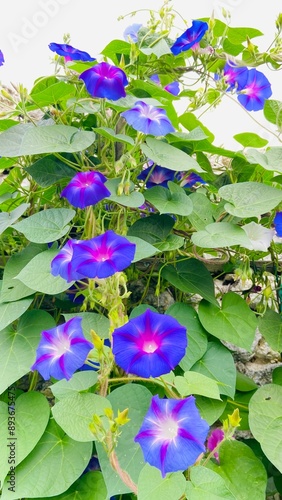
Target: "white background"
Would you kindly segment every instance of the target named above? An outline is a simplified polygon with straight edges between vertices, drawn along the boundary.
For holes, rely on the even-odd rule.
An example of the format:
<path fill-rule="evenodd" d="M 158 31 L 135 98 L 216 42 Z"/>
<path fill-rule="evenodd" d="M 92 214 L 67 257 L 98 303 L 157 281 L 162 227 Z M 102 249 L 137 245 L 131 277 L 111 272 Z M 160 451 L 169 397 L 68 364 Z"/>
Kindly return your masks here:
<path fill-rule="evenodd" d="M 162 6 L 162 1 L 148 0 L 38 0 L 7 0 L 1 14 L 1 37 L 0 45 L 5 57 L 5 64 L 0 69 L 1 84 L 22 83 L 30 90 L 35 79 L 44 75 L 51 75 L 53 70 L 52 60 L 53 54 L 48 47 L 49 42 L 63 43 L 63 34 L 70 33 L 72 46 L 88 52 L 99 60 L 99 55 L 107 43 L 116 38 L 123 39 L 123 30 L 132 23 L 146 24 L 149 17 L 148 9 L 158 10 Z M 282 0 L 272 0 L 258 2 L 258 0 L 175 0 L 170 3 L 187 22 L 187 27 L 179 15 L 175 18 L 177 36 L 191 25 L 191 20 L 203 17 L 210 17 L 213 11 L 216 17 L 222 20 L 222 6 L 231 13 L 231 27 L 247 26 L 259 29 L 265 34 L 253 40 L 259 47 L 260 51 L 266 50 L 275 35 L 275 21 L 282 8 Z M 262 125 L 275 132 L 275 127 L 270 125 L 264 118 L 262 112 L 252 112 L 249 116 L 237 102 L 236 98 L 233 100 L 226 96 L 223 103 L 214 110 L 206 112 L 200 119 L 216 136 L 215 144 L 240 150 L 240 145 L 232 138 L 235 133 L 253 131 L 269 140 L 269 146 L 279 144 L 273 135 L 266 131 Z M 258 69 L 264 72 L 272 83 L 273 99 L 282 100 L 281 83 L 281 73 L 263 66 Z M 134 17 L 128 16 L 118 22 L 118 16 L 129 14 L 133 10 L 138 11 Z"/>

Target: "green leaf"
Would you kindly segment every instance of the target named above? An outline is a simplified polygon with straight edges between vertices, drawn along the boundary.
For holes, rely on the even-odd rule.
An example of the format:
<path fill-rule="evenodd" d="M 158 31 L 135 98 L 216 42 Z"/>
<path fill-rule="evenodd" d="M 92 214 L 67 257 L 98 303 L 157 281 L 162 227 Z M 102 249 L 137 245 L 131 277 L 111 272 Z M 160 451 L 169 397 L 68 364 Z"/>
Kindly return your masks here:
<path fill-rule="evenodd" d="M 204 195 L 200 193 L 196 192 L 190 195 L 189 198 L 192 202 L 193 206 L 193 211 L 189 214 L 188 218 L 192 226 L 198 231 L 205 229 L 206 226 L 213 223 L 214 219 L 212 213 L 213 206 L 209 199 Z"/>
<path fill-rule="evenodd" d="M 162 478 L 160 471 L 154 467 L 152 467 L 147 463 L 140 473 L 138 481 L 138 500 L 169 500 L 181 498 L 185 491 L 186 483 L 185 478 L 181 472 L 167 474 L 165 478 Z"/>
<path fill-rule="evenodd" d="M 196 405 L 200 411 L 201 417 L 207 421 L 209 425 L 214 424 L 221 416 L 225 409 L 226 405 L 226 399 L 221 400 L 217 400 L 196 395 Z"/>
<path fill-rule="evenodd" d="M 0 393 L 4 392 L 10 385 L 30 371 L 30 368 L 34 362 L 36 349 L 40 340 L 40 335 L 42 330 L 47 330 L 55 326 L 54 320 L 46 311 L 27 311 L 20 319 L 16 332 L 11 327 L 1 330 L 0 341 L 1 362 L 0 363 Z"/>
<path fill-rule="evenodd" d="M 237 370 L 236 377 L 236 389 L 241 392 L 247 392 L 255 390 L 258 387 L 256 383 L 250 378 L 244 374 L 238 371 Z"/>
<path fill-rule="evenodd" d="M 241 44 L 232 44 L 228 38 L 225 38 L 223 42 L 222 47 L 226 53 L 236 56 L 240 54 L 244 49 L 244 46 Z"/>
<path fill-rule="evenodd" d="M 20 272 L 16 277 L 19 280 L 28 287 L 40 292 L 52 295 L 58 294 L 68 289 L 75 282 L 67 282 L 59 276 L 55 277 L 51 274 L 51 262 L 58 252 L 56 249 L 49 249 L 35 256 Z"/>
<path fill-rule="evenodd" d="M 100 135 L 109 139 L 113 142 L 120 142 L 132 145 L 134 145 L 134 140 L 129 136 L 125 134 L 116 134 L 115 130 L 107 127 L 100 127 L 94 129 L 96 133 L 100 134 Z"/>
<path fill-rule="evenodd" d="M 24 313 L 28 308 L 32 302 L 34 298 L 27 298 L 12 302 L 0 303 L 0 321 L 1 329 L 4 329 L 14 321 L 24 314 Z M 0 383 L 1 386 L 1 380 Z"/>
<path fill-rule="evenodd" d="M 268 144 L 268 140 L 265 139 L 259 136 L 258 134 L 250 132 L 244 132 L 246 133 L 242 133 L 234 135 L 233 138 L 238 142 L 244 147 L 262 148 Z"/>
<path fill-rule="evenodd" d="M 218 192 L 220 197 L 229 202 L 224 205 L 225 210 L 232 215 L 242 218 L 262 215 L 276 207 L 282 200 L 282 190 L 257 182 L 244 182 L 240 183 L 226 185 L 221 187 Z"/>
<path fill-rule="evenodd" d="M 258 389 L 252 397 L 249 404 L 249 422 L 251 431 L 256 440 L 260 443 L 262 449 L 266 456 L 279 471 L 282 472 L 282 410 L 281 406 L 282 394 L 282 389 L 281 385 L 267 384 Z"/>
<path fill-rule="evenodd" d="M 181 260 L 177 262 L 175 267 L 171 265 L 165 266 L 162 271 L 162 276 L 170 283 L 177 288 L 186 293 L 198 294 L 215 305 L 218 305 L 214 293 L 214 284 L 211 275 L 202 262 L 198 261 L 197 259 L 191 258 L 192 259 Z"/>
<path fill-rule="evenodd" d="M 221 308 L 204 300 L 200 302 L 198 314 L 203 327 L 210 333 L 216 337 L 231 343 L 246 350 L 250 351 L 254 338 L 257 325 L 257 320 L 255 315 L 250 309 L 242 297 L 233 292 L 229 292 L 224 295 L 223 296 Z"/>
<path fill-rule="evenodd" d="M 70 227 L 68 223 L 72 220 L 76 213 L 74 210 L 65 208 L 50 208 L 52 209 L 43 210 L 13 225 L 13 228 L 25 235 L 28 240 L 37 243 L 48 243 L 57 240 L 63 236 L 69 231 Z"/>
<path fill-rule="evenodd" d="M 263 317 L 259 317 L 259 329 L 266 341 L 270 346 L 274 350 L 280 352 L 282 351 L 282 326 L 281 315 L 274 311 L 269 309 L 267 309 Z"/>
<path fill-rule="evenodd" d="M 158 251 L 155 247 L 142 239 L 135 236 L 129 236 L 127 235 L 126 237 L 130 242 L 135 244 L 136 245 L 136 249 L 134 259 L 132 262 L 137 262 L 143 259 L 145 259 L 154 255 L 159 252 Z"/>
<path fill-rule="evenodd" d="M 149 55 L 153 54 L 157 56 L 157 58 L 159 58 L 164 55 L 168 54 L 172 54 L 169 46 L 165 40 L 164 39 L 160 39 L 157 43 L 153 44 L 152 47 L 147 47 L 145 48 L 143 47 L 139 49 L 143 54 Z"/>
<path fill-rule="evenodd" d="M 275 368 L 272 373 L 272 379 L 274 384 L 282 385 L 282 366 L 279 366 Z"/>
<path fill-rule="evenodd" d="M 282 147 L 271 147 L 264 153 L 259 152 L 255 149 L 251 148 L 246 152 L 246 157 L 249 163 L 254 164 L 258 164 L 268 171 L 273 172 L 277 172 L 281 173 L 282 171 L 281 161 L 282 161 Z"/>
<path fill-rule="evenodd" d="M 16 157 L 26 155 L 31 155 L 47 153 L 62 152 L 76 152 L 81 151 L 89 147 L 95 141 L 95 134 L 90 131 L 79 130 L 75 127 L 64 125 L 53 125 L 35 126 L 31 124 L 23 124 L 21 123 L 3 132 L 0 136 L 0 148 L 2 156 L 9 157 Z"/>
<path fill-rule="evenodd" d="M 198 120 L 192 112 L 186 112 L 179 117 L 179 121 L 181 125 L 183 125 L 186 129 L 190 131 L 196 128 L 196 127 L 200 127 L 206 135 L 208 137 L 208 141 L 213 142 L 215 138 L 214 134 Z"/>
<path fill-rule="evenodd" d="M 49 106 L 50 105 L 55 104 L 68 97 L 75 94 L 75 89 L 74 85 L 66 83 L 62 81 L 59 81 L 42 90 L 38 92 L 32 91 L 30 95 L 35 104 L 39 107 Z"/>
<path fill-rule="evenodd" d="M 187 171 L 192 170 L 198 172 L 204 172 L 200 166 L 195 159 L 179 149 L 172 146 L 160 140 L 150 137 L 146 137 L 146 144 L 141 144 L 141 149 L 144 154 L 158 165 L 169 169 L 175 171 Z"/>
<path fill-rule="evenodd" d="M 50 388 L 53 394 L 57 399 L 61 399 L 74 393 L 79 392 L 85 391 L 92 387 L 97 383 L 98 379 L 98 373 L 94 371 L 90 370 L 85 370 L 87 371 L 82 371 L 74 373 L 70 380 L 63 379 L 50 386 Z"/>
<path fill-rule="evenodd" d="M 193 210 L 193 206 L 191 201 L 183 188 L 172 182 L 168 180 L 168 188 L 160 186 L 156 186 L 149 189 L 145 192 L 145 199 L 151 203 L 160 213 L 160 214 L 169 213 L 185 216 L 190 214 Z"/>
<path fill-rule="evenodd" d="M 232 355 L 228 349 L 218 342 L 209 342 L 207 350 L 201 359 L 196 364 L 192 366 L 191 370 L 202 374 L 213 379 L 217 382 L 220 394 L 226 395 L 234 399 L 236 380 L 236 369 Z"/>
<path fill-rule="evenodd" d="M 264 105 L 264 107 L 263 112 L 266 119 L 271 123 L 275 124 L 278 130 L 280 131 L 282 127 L 282 102 L 277 100 L 267 99 L 266 98 Z"/>
<path fill-rule="evenodd" d="M 235 44 L 239 44 L 245 42 L 248 38 L 251 39 L 255 37 L 261 36 L 264 34 L 259 30 L 254 28 L 246 27 L 237 27 L 239 28 L 232 27 L 228 27 L 227 34 L 228 37 L 231 43 Z"/>
<path fill-rule="evenodd" d="M 199 466 L 190 468 L 190 479 L 187 483 L 186 490 L 186 497 L 190 500 L 237 500 L 237 498 L 233 495 L 222 477 L 217 473 L 202 466 Z"/>
<path fill-rule="evenodd" d="M 117 415 L 118 410 L 122 411 L 127 407 L 129 410 L 128 415 L 130 422 L 122 427 L 116 451 L 121 468 L 127 471 L 134 482 L 137 483 L 140 472 L 145 465 L 142 451 L 138 443 L 134 443 L 134 438 L 138 433 L 151 402 L 152 394 L 146 387 L 136 384 L 129 383 L 114 390 L 107 398 L 110 402 L 115 415 Z M 108 497 L 115 495 L 131 492 L 130 490 L 121 480 L 117 473 L 115 473 L 110 465 L 109 460 L 101 443 L 96 442 L 96 446 L 100 465 L 107 487 Z"/>
<path fill-rule="evenodd" d="M 188 371 L 205 353 L 208 345 L 206 333 L 199 320 L 195 309 L 187 304 L 175 302 L 165 313 L 172 316 L 179 321 L 179 323 L 187 328 L 188 346 L 185 355 L 180 362 L 179 365 L 184 371 Z"/>
<path fill-rule="evenodd" d="M 266 471 L 262 463 L 255 455 L 249 446 L 241 442 L 232 439 L 222 443 L 219 450 L 219 465 L 209 461 L 207 467 L 221 476 L 224 480 L 227 487 L 232 493 L 236 500 L 265 500 L 265 494 L 267 479 Z"/>
<path fill-rule="evenodd" d="M 131 49 L 131 44 L 125 41 L 117 39 L 114 39 L 107 45 L 106 46 L 101 53 L 105 56 L 109 58 L 114 62 L 112 63 L 119 65 L 120 61 L 120 56 L 123 55 L 130 55 Z"/>
<path fill-rule="evenodd" d="M 156 241 L 155 246 L 160 252 L 171 251 L 178 249 L 182 247 L 184 243 L 184 238 L 177 235 L 171 234 L 170 235 L 169 234 L 164 242 L 157 242 Z"/>
<path fill-rule="evenodd" d="M 75 173 L 74 169 L 73 169 L 57 158 L 53 155 L 48 155 L 38 160 L 25 170 L 35 181 L 39 185 L 43 187 L 48 187 L 64 179 L 73 177 Z"/>
<path fill-rule="evenodd" d="M 90 459 L 92 452 L 92 443 L 83 443 L 70 439 L 52 419 L 48 425 L 46 430 L 34 449 L 15 470 L 16 482 L 16 487 L 14 493 L 8 490 L 9 484 L 6 477 L 3 487 L 2 496 L 1 500 L 16 500 L 23 497 L 33 498 L 38 497 L 54 496 L 66 491 L 69 487 L 82 473 L 86 467 Z"/>
<path fill-rule="evenodd" d="M 159 215 L 155 214 L 138 220 L 131 226 L 129 227 L 128 234 L 130 236 L 138 237 L 156 247 L 160 251 L 165 251 L 180 248 L 184 242 L 183 238 L 176 235 L 170 234 L 174 224 L 173 218 L 166 214 Z"/>
<path fill-rule="evenodd" d="M 62 313 L 66 321 L 77 316 L 82 318 L 82 329 L 85 336 L 88 340 L 92 341 L 91 333 L 90 332 L 92 328 L 101 338 L 109 338 L 110 323 L 109 319 L 101 314 L 94 313 L 90 312 L 80 312 L 78 313 Z"/>
<path fill-rule="evenodd" d="M 10 212 L 1 212 L 0 215 L 0 234 L 2 234 L 7 228 L 12 226 L 12 224 L 14 224 L 18 218 L 22 216 L 25 211 L 29 208 L 29 204 L 25 203 L 22 203 L 22 204 Z"/>
<path fill-rule="evenodd" d="M 195 372 L 189 371 L 185 372 L 183 376 L 175 376 L 174 383 L 178 392 L 183 398 L 192 394 L 197 394 L 211 398 L 220 400 L 220 397 L 218 385 L 214 380 L 206 376 Z"/>
<path fill-rule="evenodd" d="M 104 410 L 107 408 L 112 408 L 109 402 L 105 397 L 90 393 L 80 393 L 76 392 L 64 397 L 52 407 L 52 413 L 56 421 L 68 436 L 77 441 L 84 442 L 97 440 L 97 437 L 90 431 L 89 426 L 92 421 L 93 415 L 97 415 L 100 417 L 102 424 L 105 429 L 108 429 L 110 424 L 108 418 L 106 418 Z"/>
<path fill-rule="evenodd" d="M 52 496 L 52 500 L 105 500 L 107 496 L 106 486 L 101 472 L 97 471 L 91 471 L 85 474 L 84 474 L 76 481 L 72 485 L 68 490 L 64 492 L 60 495 Z M 42 500 L 42 498 L 37 498 L 33 500 Z"/>
<path fill-rule="evenodd" d="M 41 437 L 45 430 L 49 419 L 50 411 L 49 405 L 45 397 L 40 392 L 28 392 L 20 395 L 15 402 L 15 407 L 9 406 L 4 403 L 0 402 L 0 442 L 2 451 L 0 457 L 0 481 L 2 485 L 6 476 L 10 469 L 10 464 L 14 467 L 24 460 L 24 459 L 33 449 Z M 15 456 L 13 456 L 13 461 L 9 463 L 10 448 L 6 445 L 10 442 L 6 440 L 9 439 L 11 443 L 16 437 L 15 452 Z"/>
<path fill-rule="evenodd" d="M 35 290 L 26 286 L 22 282 L 15 278 L 20 272 L 28 263 L 31 259 L 44 250 L 45 250 L 46 246 L 42 246 L 34 244 L 29 244 L 26 248 L 17 254 L 12 255 L 9 259 L 4 269 L 3 280 L 2 287 L 0 295 L 0 302 L 11 302 L 16 301 L 20 299 L 35 293 Z"/>
<path fill-rule="evenodd" d="M 129 194 L 124 194 L 119 195 L 117 192 L 119 186 L 122 180 L 120 177 L 116 179 L 111 179 L 106 182 L 105 185 L 109 190 L 111 192 L 111 196 L 107 198 L 108 200 L 119 204 L 128 207 L 135 208 L 139 207 L 145 203 L 145 199 L 142 193 L 135 191 L 135 187 L 134 183 L 130 181 Z"/>
<path fill-rule="evenodd" d="M 242 228 L 232 223 L 224 222 L 215 222 L 207 225 L 204 229 L 192 234 L 191 238 L 193 243 L 197 246 L 203 248 L 211 248 L 228 247 L 232 246 L 237 245 L 245 246 L 250 244 L 250 241 L 245 232 Z"/>

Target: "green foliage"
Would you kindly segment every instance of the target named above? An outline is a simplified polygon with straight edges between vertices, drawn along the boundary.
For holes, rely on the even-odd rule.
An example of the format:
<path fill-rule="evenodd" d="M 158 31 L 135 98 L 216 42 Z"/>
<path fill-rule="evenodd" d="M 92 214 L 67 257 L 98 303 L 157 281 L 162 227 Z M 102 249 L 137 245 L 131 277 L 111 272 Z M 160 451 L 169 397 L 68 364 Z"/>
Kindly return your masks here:
<path fill-rule="evenodd" d="M 140 474 L 138 482 L 138 500 L 170 500 L 173 498 L 179 498 L 184 494 L 186 482 L 184 476 L 180 473 L 175 473 L 169 474 L 164 478 L 162 478 L 160 473 L 157 469 L 146 464 Z"/>

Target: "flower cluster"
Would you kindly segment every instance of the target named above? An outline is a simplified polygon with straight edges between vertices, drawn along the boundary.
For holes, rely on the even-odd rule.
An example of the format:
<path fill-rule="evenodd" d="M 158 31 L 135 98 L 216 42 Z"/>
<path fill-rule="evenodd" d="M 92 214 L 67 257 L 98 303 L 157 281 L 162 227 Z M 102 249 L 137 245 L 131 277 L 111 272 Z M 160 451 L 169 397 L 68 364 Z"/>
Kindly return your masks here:
<path fill-rule="evenodd" d="M 60 276 L 69 282 L 86 278 L 106 278 L 127 268 L 131 263 L 135 254 L 135 244 L 131 243 L 124 237 L 118 235 L 110 229 L 103 234 L 88 240 L 69 240 L 51 262 L 51 273 L 55 276 Z"/>
<path fill-rule="evenodd" d="M 94 205 L 103 199 L 110 196 L 111 192 L 104 185 L 107 179 L 104 175 L 96 171 L 89 171 L 77 173 L 63 190 L 60 195 L 66 198 L 72 206 L 83 209 L 88 206 Z"/>

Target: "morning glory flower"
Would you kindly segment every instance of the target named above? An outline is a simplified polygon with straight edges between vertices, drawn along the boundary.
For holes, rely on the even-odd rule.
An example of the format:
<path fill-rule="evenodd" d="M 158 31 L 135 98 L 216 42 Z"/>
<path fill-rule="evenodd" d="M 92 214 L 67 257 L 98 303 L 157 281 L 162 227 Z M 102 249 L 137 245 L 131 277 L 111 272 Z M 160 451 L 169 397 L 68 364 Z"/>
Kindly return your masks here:
<path fill-rule="evenodd" d="M 118 235 L 111 230 L 108 230 L 103 234 L 86 241 L 81 240 L 79 244 L 73 246 L 73 255 L 71 263 L 72 269 L 84 277 L 89 278 L 106 278 L 118 272 L 122 271 L 129 266 L 134 258 L 136 245 L 130 242 L 124 237 Z"/>
<path fill-rule="evenodd" d="M 130 320 L 124 325 L 116 329 L 113 333 L 113 353 L 117 364 L 126 372 L 147 378 L 152 377 L 157 377 L 167 373 L 174 369 L 184 356 L 187 345 L 187 340 L 186 329 L 172 316 L 160 314 L 147 309 L 144 313 Z"/>
<path fill-rule="evenodd" d="M 73 252 L 74 246 L 80 243 L 80 241 L 72 239 L 67 241 L 67 242 L 62 248 L 59 252 L 54 258 L 51 263 L 51 274 L 54 276 L 60 276 L 68 282 L 83 279 L 83 276 L 77 272 L 73 267 L 72 262 Z"/>
<path fill-rule="evenodd" d="M 50 43 L 49 46 L 50 50 L 58 54 L 59 55 L 64 56 L 66 61 L 75 60 L 83 61 L 88 62 L 93 61 L 96 59 L 91 57 L 88 53 L 75 48 L 70 45 L 66 44 Z"/>
<path fill-rule="evenodd" d="M 197 174 L 193 172 L 191 172 L 188 176 L 186 172 L 178 172 L 176 175 L 176 179 L 180 180 L 180 186 L 185 188 L 189 188 L 193 187 L 196 183 L 206 184 L 206 182 Z"/>
<path fill-rule="evenodd" d="M 174 177 L 174 172 L 164 167 L 157 165 L 156 164 L 153 168 L 154 162 L 150 160 L 147 163 L 148 167 L 143 170 L 137 177 L 139 179 L 144 181 L 147 179 L 146 183 L 146 187 L 149 188 L 159 185 L 159 186 L 168 187 L 168 181 L 173 181 Z"/>
<path fill-rule="evenodd" d="M 171 51 L 174 55 L 178 55 L 182 52 L 194 47 L 197 43 L 198 44 L 203 37 L 205 33 L 208 29 L 208 23 L 197 20 L 192 20 L 192 26 L 184 32 L 181 36 L 176 39 L 175 43 L 171 46 Z"/>
<path fill-rule="evenodd" d="M 4 64 L 5 60 L 4 61 L 4 56 L 1 50 L 0 51 L 0 66 L 2 66 Z"/>
<path fill-rule="evenodd" d="M 142 24 L 140 24 L 134 23 L 126 28 L 123 34 L 125 40 L 128 41 L 132 41 L 133 43 L 137 43 L 138 41 L 138 32 L 142 26 Z"/>
<path fill-rule="evenodd" d="M 223 77 L 225 81 L 229 86 L 227 90 L 230 90 L 236 87 L 237 90 L 243 89 L 247 81 L 248 72 L 248 68 L 243 66 L 237 66 L 233 64 L 226 63 L 223 70 Z M 220 77 L 217 75 L 214 76 L 217 80 Z"/>
<path fill-rule="evenodd" d="M 134 105 L 134 107 L 120 114 L 124 117 L 128 124 L 132 126 L 135 130 L 148 134 L 156 136 L 163 136 L 171 132 L 174 132 L 174 128 L 166 114 L 165 110 L 151 105 L 149 105 L 142 101 L 137 101 Z"/>
<path fill-rule="evenodd" d="M 275 230 L 278 237 L 282 237 L 282 212 L 280 211 L 276 213 L 273 223 L 274 223 Z"/>
<path fill-rule="evenodd" d="M 111 192 L 104 185 L 107 179 L 104 175 L 96 171 L 88 171 L 86 172 L 80 172 L 75 175 L 61 193 L 61 196 L 64 197 L 74 206 L 82 209 L 90 205 L 94 205 L 103 199 L 110 196 Z"/>
<path fill-rule="evenodd" d="M 83 72 L 79 78 L 84 81 L 87 91 L 94 97 L 106 98 L 114 101 L 126 96 L 126 93 L 124 88 L 128 83 L 127 77 L 123 70 L 106 62 L 102 62 Z"/>
<path fill-rule="evenodd" d="M 209 425 L 200 415 L 195 403 L 195 399 L 192 395 L 184 399 L 161 399 L 157 395 L 152 398 L 151 405 L 145 417 L 139 432 L 133 440 L 139 443 L 142 449 L 145 461 L 159 469 L 163 477 L 168 473 L 172 472 L 183 471 L 194 464 L 201 453 L 205 452 L 205 442 L 209 429 Z"/>
<path fill-rule="evenodd" d="M 95 346 L 84 337 L 81 325 L 82 318 L 76 316 L 65 323 L 53 328 L 49 330 L 42 331 L 42 336 L 36 352 L 36 362 L 32 365 L 31 370 L 37 370 L 46 381 L 52 376 L 59 380 L 65 378 L 69 380 L 76 370 L 80 368 L 84 363 L 90 350 Z"/>
<path fill-rule="evenodd" d="M 249 111 L 257 111 L 263 109 L 265 100 L 269 98 L 272 95 L 271 84 L 263 73 L 254 69 L 250 69 L 252 70 L 248 70 L 246 83 L 237 96 L 238 100 L 245 109 Z"/>
<path fill-rule="evenodd" d="M 253 221 L 241 227 L 245 232 L 250 240 L 250 244 L 244 244 L 244 247 L 253 250 L 267 252 L 271 242 L 275 234 L 274 229 L 269 229 Z"/>
<path fill-rule="evenodd" d="M 178 81 L 174 81 L 164 86 L 165 91 L 166 90 L 173 95 L 176 96 L 179 94 L 180 90 L 179 82 Z M 161 84 L 159 77 L 157 74 L 155 74 L 150 77 L 150 78 L 153 82 L 160 86 Z"/>

